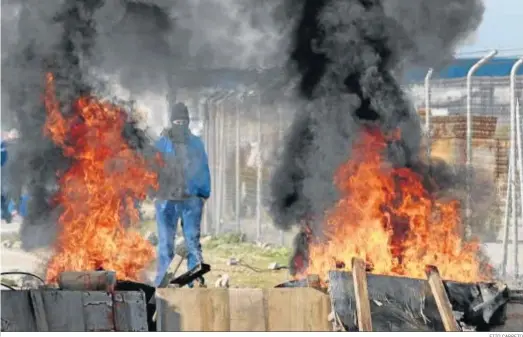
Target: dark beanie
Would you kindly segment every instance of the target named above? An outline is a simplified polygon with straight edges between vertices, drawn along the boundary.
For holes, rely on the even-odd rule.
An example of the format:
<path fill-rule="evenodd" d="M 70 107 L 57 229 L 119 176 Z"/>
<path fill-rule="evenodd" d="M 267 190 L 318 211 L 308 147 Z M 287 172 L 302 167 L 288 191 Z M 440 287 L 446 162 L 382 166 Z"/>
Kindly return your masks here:
<path fill-rule="evenodd" d="M 175 120 L 184 120 L 189 121 L 189 115 L 187 106 L 184 104 L 179 102 L 172 108 L 171 113 L 171 119 L 170 117 L 171 122 Z"/>

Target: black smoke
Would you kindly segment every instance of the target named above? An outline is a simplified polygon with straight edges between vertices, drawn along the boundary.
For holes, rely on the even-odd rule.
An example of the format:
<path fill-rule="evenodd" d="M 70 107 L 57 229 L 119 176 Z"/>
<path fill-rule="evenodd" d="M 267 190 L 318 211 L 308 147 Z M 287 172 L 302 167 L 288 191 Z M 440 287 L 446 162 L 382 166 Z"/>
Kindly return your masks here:
<path fill-rule="evenodd" d="M 9 151 L 14 155 L 7 164 L 8 186 L 10 197 L 17 201 L 23 192 L 29 195 L 28 215 L 24 218 L 21 230 L 23 248 L 30 249 L 51 243 L 55 239 L 57 217 L 59 210 L 53 201 L 57 186 L 57 173 L 66 170 L 70 164 L 70 160 L 64 156 L 61 149 L 56 146 L 43 133 L 46 115 L 43 103 L 43 93 L 46 73 L 54 74 L 57 97 L 61 105 L 61 112 L 67 117 L 73 113 L 73 103 L 79 96 L 100 95 L 111 95 L 106 89 L 104 81 L 93 76 L 91 70 L 98 60 L 95 56 L 98 33 L 94 15 L 105 3 L 101 0 L 78 0 L 57 2 L 45 16 L 40 12 L 35 15 L 35 11 L 27 6 L 21 6 L 19 31 L 21 43 L 16 46 L 20 48 L 9 51 L 3 58 L 2 67 L 10 74 L 2 79 L 2 88 L 8 102 L 6 109 L 11 123 L 19 129 L 21 137 Z M 131 118 L 132 106 L 131 102 L 118 102 L 126 105 L 129 117 L 124 129 L 123 134 L 133 148 L 147 155 L 152 155 L 152 149 L 145 133 L 137 127 L 136 121 Z M 52 27 L 55 35 L 40 41 L 34 36 L 35 32 L 26 30 L 31 26 Z M 136 11 L 136 5 L 129 8 L 130 12 Z M 160 21 L 157 15 L 149 19 Z M 43 20 L 39 25 L 37 20 Z"/>
<path fill-rule="evenodd" d="M 189 82 L 198 82 L 198 69 L 230 67 L 244 70 L 281 65 L 284 59 L 285 30 L 288 24 L 274 21 L 272 14 L 280 0 L 273 4 L 254 0 L 206 0 L 184 1 L 158 0 L 67 0 L 45 1 L 5 0 L 2 5 L 2 129 L 18 128 L 22 138 L 11 148 L 9 166 L 2 172 L 9 176 L 9 190 L 15 200 L 23 190 L 31 195 L 30 214 L 24 221 L 22 233 L 24 247 L 29 248 L 49 243 L 54 237 L 56 213 L 49 200 L 56 188 L 56 171 L 66 169 L 69 164 L 60 151 L 42 133 L 45 117 L 42 101 L 44 73 L 50 71 L 55 74 L 57 90 L 64 114 L 68 114 L 70 100 L 80 94 L 91 93 L 101 98 L 117 99 L 132 108 L 138 106 L 130 101 L 136 100 L 142 108 L 147 103 L 150 113 L 145 122 L 157 135 L 166 124 L 168 107 L 176 98 L 177 88 Z M 150 141 L 142 129 L 144 122 L 130 121 L 123 132 L 131 145 L 147 153 Z"/>
<path fill-rule="evenodd" d="M 93 45 L 95 33 L 91 18 L 92 14 L 100 4 L 100 1 L 86 1 L 82 2 L 61 2 L 56 4 L 55 11 L 39 18 L 53 23 L 55 38 L 49 45 L 41 45 L 42 41 L 31 40 L 16 52 L 9 53 L 3 61 L 3 69 L 6 65 L 13 68 L 8 70 L 9 76 L 16 76 L 22 80 L 15 81 L 11 78 L 2 77 L 3 91 L 8 100 L 7 111 L 16 111 L 15 122 L 22 136 L 17 142 L 16 148 L 9 148 L 17 156 L 7 164 L 10 196 L 16 200 L 23 191 L 31 196 L 28 207 L 29 212 L 21 229 L 22 242 L 25 248 L 32 248 L 42 242 L 49 243 L 54 239 L 56 214 L 51 198 L 56 190 L 56 173 L 69 167 L 69 161 L 53 143 L 42 134 L 46 116 L 42 97 L 46 71 L 54 74 L 58 98 L 62 105 L 63 114 L 67 115 L 71 113 L 71 104 L 77 96 L 91 94 L 92 88 L 86 79 L 83 67 Z M 20 14 L 22 20 L 33 20 L 32 12 L 23 8 Z M 22 36 L 35 33 L 24 31 L 23 25 L 18 32 Z"/>
<path fill-rule="evenodd" d="M 350 157 L 351 145 L 363 127 L 372 126 L 387 134 L 397 129 L 401 130 L 401 139 L 390 143 L 387 153 L 390 162 L 399 167 L 410 167 L 427 177 L 427 187 L 442 189 L 462 181 L 460 173 L 449 167 L 429 167 L 419 159 L 422 133 L 419 117 L 397 79 L 401 70 L 413 64 L 436 65 L 452 56 L 455 46 L 480 24 L 484 6 L 480 0 L 449 0 L 444 3 L 431 1 L 334 0 L 290 0 L 286 3 L 287 17 L 295 23 L 290 54 L 291 75 L 299 77 L 298 94 L 308 102 L 305 108 L 297 114 L 286 139 L 282 157 L 271 182 L 271 212 L 277 226 L 285 230 L 307 218 L 313 236 L 321 236 L 322 215 L 339 197 L 333 182 L 334 171 Z"/>

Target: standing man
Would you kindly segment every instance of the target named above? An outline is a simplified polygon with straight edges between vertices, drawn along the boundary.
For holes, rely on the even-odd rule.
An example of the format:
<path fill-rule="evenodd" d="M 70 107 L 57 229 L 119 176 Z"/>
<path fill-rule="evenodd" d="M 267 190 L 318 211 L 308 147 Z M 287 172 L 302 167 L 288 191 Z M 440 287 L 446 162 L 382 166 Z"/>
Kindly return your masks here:
<path fill-rule="evenodd" d="M 162 136 L 156 143 L 156 147 L 163 156 L 164 166 L 159 176 L 159 182 L 160 186 L 155 204 L 158 235 L 158 250 L 157 273 L 155 284 L 159 285 L 174 256 L 175 247 L 174 246 L 178 220 L 182 219 L 182 229 L 188 253 L 187 264 L 190 270 L 203 261 L 200 240 L 200 229 L 203 207 L 206 200 L 210 195 L 210 174 L 207 156 L 202 140 L 190 132 L 189 126 L 189 115 L 187 107 L 181 103 L 177 103 L 171 112 L 170 121 L 171 125 L 163 132 Z M 203 278 L 199 281 L 203 284 Z"/>

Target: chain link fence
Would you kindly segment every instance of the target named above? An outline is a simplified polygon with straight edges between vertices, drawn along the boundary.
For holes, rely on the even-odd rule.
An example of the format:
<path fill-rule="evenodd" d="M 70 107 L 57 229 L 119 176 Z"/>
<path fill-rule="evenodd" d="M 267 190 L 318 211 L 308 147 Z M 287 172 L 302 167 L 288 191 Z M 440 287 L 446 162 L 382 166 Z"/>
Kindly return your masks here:
<path fill-rule="evenodd" d="M 486 77 L 470 76 L 470 88 L 467 84 L 467 78 L 445 79 L 430 79 L 429 73 L 424 83 L 414 83 L 407 87 L 413 101 L 420 112 L 430 146 L 428 148 L 432 157 L 438 157 L 452 164 L 470 164 L 475 176 L 474 180 L 469 181 L 469 199 L 473 199 L 479 195 L 487 193 L 487 189 L 495 191 L 495 198 L 490 198 L 488 203 L 475 207 L 489 212 L 478 211 L 482 222 L 490 232 L 485 241 L 492 247 L 490 256 L 494 263 L 501 265 L 502 273 L 518 274 L 518 267 L 523 260 L 521 245 L 523 233 L 523 221 L 522 156 L 521 146 L 523 137 L 521 132 L 523 121 L 519 102 L 523 102 L 523 76 Z M 470 214 L 469 224 L 473 222 L 474 214 Z M 466 124 L 470 116 L 470 125 Z"/>
<path fill-rule="evenodd" d="M 472 154 L 471 163 L 474 170 L 480 172 L 494 182 L 503 204 L 505 204 L 510 160 L 516 164 L 521 156 L 517 150 L 510 159 L 511 134 L 511 124 L 511 97 L 510 76 L 504 77 L 472 77 L 470 109 L 472 120 L 471 135 Z M 456 79 L 433 79 L 430 83 L 428 92 L 426 83 L 414 83 L 408 89 L 413 101 L 421 115 L 425 127 L 429 125 L 429 130 L 425 129 L 431 142 L 431 155 L 438 157 L 455 164 L 466 164 L 466 148 L 467 139 L 469 135 L 466 124 L 467 120 L 467 78 L 458 78 Z M 518 101 L 523 101 L 523 76 L 516 76 L 514 80 L 514 109 Z M 517 190 L 520 186 L 518 175 L 514 175 Z M 426 116 L 427 104 L 428 96 L 430 115 Z M 520 113 L 517 122 L 521 125 L 523 119 Z M 515 140 L 522 138 L 520 133 Z"/>
<path fill-rule="evenodd" d="M 264 100 L 264 92 L 252 91 L 215 91 L 211 94 L 199 92 L 182 92 L 180 99 L 187 104 L 198 122 L 202 125 L 201 134 L 207 149 L 212 180 L 212 192 L 205 211 L 202 227 L 203 232 L 213 234 L 236 232 L 244 234 L 248 240 L 264 242 L 281 245 L 289 245 L 294 234 L 281 232 L 273 225 L 266 208 L 269 195 L 269 184 L 277 153 L 281 148 L 285 131 L 290 125 L 293 113 L 292 104 L 283 100 L 274 101 Z"/>
<path fill-rule="evenodd" d="M 189 106 L 194 120 L 201 124 L 201 134 L 207 147 L 212 178 L 212 195 L 207 205 L 202 227 L 205 233 L 215 234 L 229 232 L 242 232 L 248 239 L 277 244 L 290 245 L 294 233 L 283 233 L 274 227 L 266 208 L 269 192 L 269 182 L 277 151 L 281 150 L 283 137 L 291 122 L 295 106 L 290 99 L 280 98 L 272 100 L 264 99 L 264 93 L 254 90 L 213 90 L 210 92 L 198 90 L 181 92 L 179 98 Z M 428 129 L 430 156 L 440 158 L 451 164 L 465 165 L 467 161 L 467 141 L 471 141 L 472 155 L 471 164 L 476 172 L 480 172 L 481 179 L 494 187 L 497 197 L 495 206 L 499 210 L 492 219 L 494 228 L 500 232 L 504 224 L 521 223 L 519 211 L 515 219 L 507 206 L 508 171 L 510 159 L 511 97 L 510 77 L 471 77 L 470 98 L 467 105 L 467 78 L 445 79 L 433 79 L 428 83 L 411 83 L 405 88 L 421 115 L 421 121 Z M 515 76 L 515 98 L 523 101 L 523 76 Z M 519 174 L 514 174 L 512 183 L 517 196 L 520 190 Z M 503 240 L 503 235 L 495 233 L 489 240 Z M 471 117 L 471 129 L 467 130 L 467 111 Z M 521 156 L 516 152 L 512 162 L 517 163 Z M 517 203 L 521 204 L 521 198 L 515 198 Z M 427 121 L 427 108 L 430 113 Z"/>

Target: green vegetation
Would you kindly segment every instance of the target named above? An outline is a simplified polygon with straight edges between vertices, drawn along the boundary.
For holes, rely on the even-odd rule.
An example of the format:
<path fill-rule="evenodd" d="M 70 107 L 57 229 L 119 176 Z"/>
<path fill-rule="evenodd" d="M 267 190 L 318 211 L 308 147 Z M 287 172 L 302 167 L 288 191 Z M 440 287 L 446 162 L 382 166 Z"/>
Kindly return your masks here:
<path fill-rule="evenodd" d="M 290 249 L 283 247 L 276 247 L 256 245 L 252 243 L 244 242 L 244 235 L 237 233 L 230 233 L 212 238 L 203 244 L 203 252 L 205 261 L 211 265 L 212 270 L 206 278 L 209 286 L 213 286 L 216 279 L 221 275 L 226 274 L 230 276 L 230 287 L 270 288 L 289 279 L 288 273 L 288 269 L 276 270 L 269 270 L 268 267 L 270 263 L 277 263 L 282 266 L 287 266 L 290 256 Z M 228 261 L 231 257 L 239 261 L 237 265 L 228 265 Z"/>
<path fill-rule="evenodd" d="M 14 288 L 18 288 L 19 286 L 19 284 L 14 280 L 10 278 L 4 277 L 1 278 L 1 283 Z"/>

